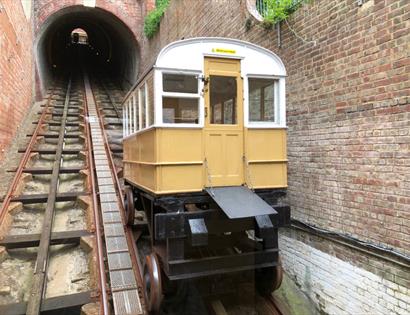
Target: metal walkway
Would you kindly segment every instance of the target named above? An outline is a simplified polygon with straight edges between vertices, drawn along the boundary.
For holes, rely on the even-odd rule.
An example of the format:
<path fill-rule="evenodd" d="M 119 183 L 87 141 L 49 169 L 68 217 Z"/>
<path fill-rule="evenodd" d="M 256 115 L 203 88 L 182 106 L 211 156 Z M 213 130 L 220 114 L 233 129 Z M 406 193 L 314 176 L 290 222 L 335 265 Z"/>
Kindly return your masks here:
<path fill-rule="evenodd" d="M 98 187 L 100 199 L 100 206 L 103 222 L 110 281 L 110 286 L 112 294 L 115 314 L 143 314 L 142 308 L 138 292 L 138 287 L 133 268 L 119 206 L 119 202 L 112 177 L 112 170 L 109 165 L 107 153 L 104 143 L 104 139 L 94 98 L 88 77 L 85 73 L 84 78 L 86 97 L 89 113 L 89 121 L 91 129 L 92 146 L 96 168 Z"/>

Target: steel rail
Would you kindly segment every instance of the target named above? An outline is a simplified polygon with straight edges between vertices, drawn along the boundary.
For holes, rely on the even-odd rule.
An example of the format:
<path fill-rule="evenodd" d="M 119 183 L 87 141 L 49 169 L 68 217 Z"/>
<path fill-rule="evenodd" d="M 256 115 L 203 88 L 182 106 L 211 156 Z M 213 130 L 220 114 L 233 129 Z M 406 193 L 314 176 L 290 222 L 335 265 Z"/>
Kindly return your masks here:
<path fill-rule="evenodd" d="M 98 83 L 102 86 L 105 93 L 108 97 L 110 102 L 116 113 L 118 119 L 122 119 L 122 115 L 120 115 L 119 110 L 116 105 L 115 102 L 112 97 L 110 93 L 108 93 L 108 90 L 104 82 L 100 79 L 99 81 L 98 79 Z"/>
<path fill-rule="evenodd" d="M 19 183 L 25 167 L 30 157 L 31 152 L 33 147 L 36 142 L 37 137 L 40 132 L 43 122 L 48 114 L 48 110 L 57 85 L 55 83 L 48 98 L 47 102 L 39 119 L 36 127 L 32 135 L 22 158 L 16 171 L 15 175 L 7 193 L 6 194 L 1 207 L 0 212 L 0 225 L 1 225 L 7 212 L 9 206 L 14 193 Z"/>
<path fill-rule="evenodd" d="M 71 76 L 68 83 L 68 84 L 64 106 L 64 111 L 60 127 L 58 144 L 56 150 L 56 154 L 53 166 L 53 170 L 50 184 L 50 188 L 46 207 L 43 222 L 41 235 L 34 272 L 34 275 L 32 289 L 28 301 L 26 315 L 36 315 L 40 314 L 41 302 L 45 294 L 47 269 L 49 260 L 49 251 L 51 236 L 54 214 L 57 193 L 59 181 L 59 171 L 61 164 L 62 153 L 64 145 L 64 139 L 70 95 L 72 82 Z"/>
<path fill-rule="evenodd" d="M 110 313 L 108 302 L 107 285 L 107 281 L 105 272 L 104 257 L 102 238 L 101 226 L 101 222 L 98 209 L 98 203 L 96 187 L 97 187 L 95 176 L 95 165 L 92 153 L 92 145 L 91 132 L 89 123 L 86 123 L 85 128 L 87 133 L 88 159 L 90 171 L 91 184 L 92 188 L 93 212 L 95 224 L 95 229 L 97 241 L 97 245 L 99 278 L 99 289 L 101 292 L 101 311 L 103 315 L 109 315 Z M 88 117 L 88 105 L 87 100 L 86 93 L 84 93 L 84 109 L 85 117 Z M 84 89 L 88 88 L 87 87 L 84 81 Z"/>
<path fill-rule="evenodd" d="M 121 214 L 121 218 L 127 237 L 126 236 L 128 247 L 133 249 L 130 254 L 134 272 L 139 285 L 143 283 L 142 278 L 142 271 L 136 254 L 137 250 L 132 232 L 132 231 L 126 223 L 125 217 L 124 215 L 125 211 L 124 202 L 124 198 L 114 162 L 112 156 L 112 150 L 111 150 L 102 120 L 102 115 L 100 110 L 97 106 L 97 110 L 99 121 L 102 131 L 104 142 L 106 148 L 108 159 L 109 164 L 113 174 L 115 187 L 120 200 L 120 205 L 121 209 L 120 214 Z M 112 103 L 111 97 L 110 102 Z M 120 119 L 122 117 L 117 117 Z"/>

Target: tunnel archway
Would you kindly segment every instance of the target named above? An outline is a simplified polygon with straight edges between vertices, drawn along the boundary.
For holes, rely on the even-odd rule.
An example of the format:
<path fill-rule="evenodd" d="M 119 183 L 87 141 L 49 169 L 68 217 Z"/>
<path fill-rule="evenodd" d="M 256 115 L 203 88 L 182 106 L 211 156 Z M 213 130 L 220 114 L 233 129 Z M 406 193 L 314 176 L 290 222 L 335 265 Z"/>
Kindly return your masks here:
<path fill-rule="evenodd" d="M 41 90 L 45 90 L 56 74 L 68 71 L 74 67 L 80 67 L 80 58 L 91 72 L 107 74 L 121 86 L 126 89 L 135 83 L 138 73 L 138 68 L 140 55 L 137 41 L 132 31 L 117 17 L 113 14 L 100 8 L 90 8 L 82 6 L 72 6 L 60 10 L 52 15 L 43 23 L 35 41 L 36 63 L 36 68 Z M 86 33 L 88 42 L 85 48 L 78 49 L 72 39 L 72 32 L 77 29 L 81 29 Z M 81 58 L 77 52 L 81 49 Z"/>

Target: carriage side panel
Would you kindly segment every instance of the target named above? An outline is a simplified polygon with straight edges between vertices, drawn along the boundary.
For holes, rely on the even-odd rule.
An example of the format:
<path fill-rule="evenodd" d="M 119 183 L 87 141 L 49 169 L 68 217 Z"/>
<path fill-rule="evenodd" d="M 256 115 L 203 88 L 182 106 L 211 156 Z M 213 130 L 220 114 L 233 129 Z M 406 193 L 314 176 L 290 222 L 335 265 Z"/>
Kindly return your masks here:
<path fill-rule="evenodd" d="M 255 189 L 262 188 L 283 188 L 287 187 L 287 166 L 286 129 L 246 129 L 245 138 L 245 150 L 248 161 L 246 168 L 246 179 L 248 186 L 249 186 Z"/>

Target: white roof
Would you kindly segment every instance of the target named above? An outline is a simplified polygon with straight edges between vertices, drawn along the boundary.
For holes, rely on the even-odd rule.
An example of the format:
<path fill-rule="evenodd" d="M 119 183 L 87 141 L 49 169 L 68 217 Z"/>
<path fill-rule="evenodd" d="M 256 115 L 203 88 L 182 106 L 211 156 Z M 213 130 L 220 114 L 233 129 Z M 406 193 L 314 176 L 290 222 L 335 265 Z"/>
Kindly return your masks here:
<path fill-rule="evenodd" d="M 161 68 L 191 70 L 203 72 L 204 63 L 203 56 L 210 56 L 242 59 L 242 63 L 241 68 L 243 76 L 250 75 L 286 76 L 286 70 L 282 61 L 276 54 L 264 48 L 248 42 L 227 38 L 203 37 L 205 38 L 194 38 L 173 42 L 162 49 L 157 58 L 155 68 Z"/>

